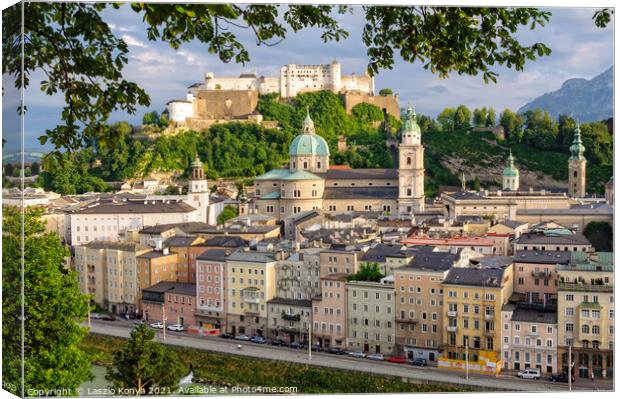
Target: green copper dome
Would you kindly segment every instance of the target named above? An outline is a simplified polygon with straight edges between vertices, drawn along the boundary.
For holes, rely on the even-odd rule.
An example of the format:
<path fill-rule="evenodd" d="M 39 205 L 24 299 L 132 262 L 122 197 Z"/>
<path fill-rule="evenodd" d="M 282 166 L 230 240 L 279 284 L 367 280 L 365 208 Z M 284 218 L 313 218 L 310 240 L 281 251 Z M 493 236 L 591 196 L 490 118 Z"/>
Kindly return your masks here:
<path fill-rule="evenodd" d="M 518 177 L 519 173 L 518 169 L 514 166 L 514 159 L 511 150 L 510 150 L 508 158 L 507 157 L 506 167 L 503 172 L 503 176 L 506 177 Z"/>
<path fill-rule="evenodd" d="M 308 112 L 303 124 L 303 130 L 301 134 L 294 138 L 289 148 L 289 156 L 301 156 L 308 155 L 329 156 L 330 154 L 328 145 L 324 139 L 315 133 L 314 124 Z"/>
<path fill-rule="evenodd" d="M 585 153 L 585 148 L 583 144 L 582 145 L 579 123 L 578 122 L 573 139 L 573 142 L 569 149 L 571 154 L 569 160 L 585 160 L 584 151 Z"/>
<path fill-rule="evenodd" d="M 421 134 L 421 129 L 417 123 L 415 110 L 410 105 L 405 114 L 403 122 L 401 132 L 413 132 Z"/>

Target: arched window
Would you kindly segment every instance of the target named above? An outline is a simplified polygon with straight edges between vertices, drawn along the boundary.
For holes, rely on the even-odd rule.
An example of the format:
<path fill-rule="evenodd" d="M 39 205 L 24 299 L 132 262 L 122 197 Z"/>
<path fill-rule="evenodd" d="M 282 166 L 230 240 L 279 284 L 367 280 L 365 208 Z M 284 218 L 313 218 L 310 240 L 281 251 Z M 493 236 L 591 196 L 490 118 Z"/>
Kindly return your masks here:
<path fill-rule="evenodd" d="M 590 330 L 588 325 L 584 324 L 583 326 L 582 324 L 582 333 L 587 334 L 589 334 Z"/>
<path fill-rule="evenodd" d="M 411 157 L 407 157 L 407 165 L 411 165 L 412 161 L 411 162 Z"/>
<path fill-rule="evenodd" d="M 600 334 L 600 327 L 598 325 L 594 325 L 593 327 L 592 325 L 592 333 L 595 334 Z"/>
<path fill-rule="evenodd" d="M 576 177 L 578 176 L 578 172 L 576 171 L 574 171 L 573 176 Z"/>
<path fill-rule="evenodd" d="M 304 169 L 307 169 L 308 167 L 308 165 L 307 161 L 304 161 L 303 166 Z"/>

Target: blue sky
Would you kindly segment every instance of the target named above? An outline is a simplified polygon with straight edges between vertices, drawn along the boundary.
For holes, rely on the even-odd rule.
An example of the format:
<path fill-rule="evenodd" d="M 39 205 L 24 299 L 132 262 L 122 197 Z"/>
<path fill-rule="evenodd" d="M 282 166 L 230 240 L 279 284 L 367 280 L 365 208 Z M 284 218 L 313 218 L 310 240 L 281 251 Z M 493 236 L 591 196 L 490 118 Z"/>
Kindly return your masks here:
<path fill-rule="evenodd" d="M 516 110 L 525 103 L 544 93 L 557 90 L 566 79 L 579 77 L 590 79 L 613 65 L 613 23 L 605 29 L 596 28 L 591 18 L 595 8 L 561 8 L 551 8 L 553 16 L 547 26 L 532 31 L 525 28 L 517 34 L 523 43 L 543 42 L 553 50 L 551 55 L 526 64 L 524 72 L 517 72 L 503 68 L 494 69 L 499 73 L 498 84 L 485 84 L 480 76 L 453 76 L 444 80 L 423 69 L 422 63 L 410 64 L 397 59 L 392 70 L 382 70 L 376 78 L 376 88 L 390 87 L 397 93 L 402 105 L 411 101 L 419 112 L 434 117 L 446 107 L 464 104 L 470 107 L 493 106 L 498 112 L 506 107 Z M 130 49 L 129 62 L 124 71 L 125 78 L 137 83 L 151 95 L 151 107 L 139 109 L 136 115 L 117 112 L 112 116 L 113 121 L 124 120 L 139 123 L 143 114 L 149 110 L 163 110 L 167 101 L 176 98 L 184 98 L 187 85 L 203 80 L 204 73 L 211 70 L 217 76 L 235 76 L 240 73 L 256 71 L 259 75 L 276 76 L 281 65 L 288 63 L 328 63 L 336 57 L 340 62 L 344 73 L 363 73 L 367 64 L 366 51 L 361 39 L 364 20 L 361 8 L 357 7 L 352 15 L 338 16 L 341 25 L 351 33 L 345 41 L 323 43 L 317 30 L 306 30 L 296 34 L 289 34 L 283 42 L 274 47 L 257 46 L 248 32 L 240 29 L 235 31 L 250 52 L 251 62 L 244 66 L 232 63 L 224 64 L 215 56 L 208 53 L 205 45 L 198 42 L 187 43 L 175 51 L 167 43 L 147 41 L 144 22 L 126 5 L 117 10 L 109 9 L 104 12 L 104 18 L 111 25 L 113 32 L 126 41 Z M 27 114 L 25 148 L 40 148 L 37 138 L 47 128 L 54 126 L 59 120 L 62 98 L 45 96 L 39 89 L 40 75 L 34 75 L 26 94 Z M 11 117 L 16 105 L 5 95 L 3 106 L 3 134 L 9 141 L 7 147 L 19 147 L 14 135 L 16 118 Z"/>

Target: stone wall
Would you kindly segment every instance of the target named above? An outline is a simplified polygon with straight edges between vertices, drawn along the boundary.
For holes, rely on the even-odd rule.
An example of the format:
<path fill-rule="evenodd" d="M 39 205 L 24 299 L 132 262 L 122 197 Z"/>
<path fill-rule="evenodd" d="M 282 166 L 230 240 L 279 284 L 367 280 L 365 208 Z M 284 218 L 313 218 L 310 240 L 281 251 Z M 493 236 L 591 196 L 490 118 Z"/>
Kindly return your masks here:
<path fill-rule="evenodd" d="M 223 119 L 244 119 L 255 111 L 258 103 L 258 92 L 254 90 L 199 90 L 196 94 L 194 105 L 194 119 L 206 120 Z"/>
<path fill-rule="evenodd" d="M 350 114 L 353 107 L 358 104 L 363 103 L 367 103 L 378 107 L 383 110 L 384 109 L 393 116 L 398 119 L 400 119 L 400 110 L 398 102 L 398 95 L 380 96 L 372 96 L 362 92 L 354 91 L 344 93 L 344 100 L 346 111 Z"/>

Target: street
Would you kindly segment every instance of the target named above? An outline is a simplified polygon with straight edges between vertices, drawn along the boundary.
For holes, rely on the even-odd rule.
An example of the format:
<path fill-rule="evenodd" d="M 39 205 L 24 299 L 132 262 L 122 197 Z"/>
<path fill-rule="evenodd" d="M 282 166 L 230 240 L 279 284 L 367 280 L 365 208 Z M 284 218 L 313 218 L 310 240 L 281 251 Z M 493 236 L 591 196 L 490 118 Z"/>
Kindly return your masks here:
<path fill-rule="evenodd" d="M 163 339 L 163 334 L 162 330 L 157 330 L 156 340 L 165 344 L 238 355 L 306 364 L 323 367 L 327 367 L 407 378 L 423 383 L 439 383 L 469 385 L 491 390 L 516 391 L 568 391 L 568 383 L 556 383 L 545 380 L 522 380 L 513 375 L 503 374 L 498 377 L 469 373 L 469 379 L 465 379 L 465 373 L 461 372 L 374 361 L 366 359 L 358 359 L 343 355 L 335 355 L 318 352 L 312 352 L 312 361 L 309 361 L 307 351 L 269 345 L 254 344 L 216 337 L 201 337 L 178 332 L 166 331 L 166 340 Z M 127 338 L 134 324 L 124 320 L 109 322 L 98 320 L 92 320 L 91 332 L 99 334 Z M 573 385 L 573 390 L 612 390 L 614 384 L 610 381 L 597 381 L 593 382 L 578 380 Z M 242 350 L 238 349 L 238 344 L 242 344 Z"/>

